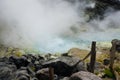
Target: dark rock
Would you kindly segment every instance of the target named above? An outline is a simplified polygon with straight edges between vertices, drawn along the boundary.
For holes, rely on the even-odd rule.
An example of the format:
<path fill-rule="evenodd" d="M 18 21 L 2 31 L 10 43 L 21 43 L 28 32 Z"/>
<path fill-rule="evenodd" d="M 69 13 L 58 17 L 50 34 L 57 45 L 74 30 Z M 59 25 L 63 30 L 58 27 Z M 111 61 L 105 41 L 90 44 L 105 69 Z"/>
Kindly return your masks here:
<path fill-rule="evenodd" d="M 31 54 L 26 54 L 28 55 L 22 55 L 27 58 L 28 61 L 34 63 L 36 61 L 36 57 L 35 56 Z"/>
<path fill-rule="evenodd" d="M 22 77 L 23 76 L 27 77 L 29 79 L 30 78 L 34 78 L 35 76 L 34 65 L 30 64 L 26 67 L 22 67 L 16 71 L 16 77 L 17 79 Z"/>
<path fill-rule="evenodd" d="M 106 0 L 95 0 L 102 3 L 107 4 L 115 9 L 120 9 L 120 0 L 108 0 L 110 1 Z"/>
<path fill-rule="evenodd" d="M 72 77 L 68 80 L 84 80 L 76 76 Z"/>
<path fill-rule="evenodd" d="M 16 71 L 15 76 L 16 79 L 19 80 L 30 80 L 30 76 L 27 71 L 28 70 L 24 70 L 25 68 L 22 70 L 23 69 L 18 69 L 20 70 Z"/>
<path fill-rule="evenodd" d="M 49 80 L 50 76 L 49 78 L 49 68 L 44 68 L 42 69 L 37 71 L 36 73 L 36 77 L 40 80 Z M 54 80 L 59 80 L 58 76 L 55 74 L 54 75 Z"/>
<path fill-rule="evenodd" d="M 42 63 L 45 61 L 41 60 L 39 61 L 35 61 L 34 65 L 35 67 L 35 71 L 37 71 L 41 69 L 42 67 Z"/>
<path fill-rule="evenodd" d="M 44 57 L 43 57 L 39 55 L 36 55 L 29 54 L 25 55 L 22 55 L 27 58 L 29 62 L 36 63 L 34 62 L 39 61 L 41 64 L 43 60 L 44 62 Z"/>
<path fill-rule="evenodd" d="M 34 64 L 32 63 L 30 63 L 27 67 L 28 74 L 32 77 L 36 76 L 35 75 L 35 71 L 36 69 Z"/>
<path fill-rule="evenodd" d="M 35 77 L 30 80 L 39 80 Z"/>
<path fill-rule="evenodd" d="M 42 65 L 40 64 L 35 64 L 35 71 L 37 71 L 41 69 L 42 69 Z"/>
<path fill-rule="evenodd" d="M 15 75 L 14 73 L 16 70 L 16 66 L 15 65 L 7 64 L 3 62 L 0 62 L 0 80 L 13 80 Z"/>
<path fill-rule="evenodd" d="M 44 57 L 43 57 L 39 55 L 38 55 L 37 59 L 40 60 L 44 60 Z"/>
<path fill-rule="evenodd" d="M 62 54 L 60 55 L 62 56 L 69 56 L 68 53 L 64 53 Z"/>
<path fill-rule="evenodd" d="M 9 59 L 6 57 L 2 57 L 1 59 L 0 57 L 0 62 L 9 62 Z"/>
<path fill-rule="evenodd" d="M 38 79 L 39 80 L 49 80 L 49 76 L 44 74 L 36 74 L 36 76 Z"/>
<path fill-rule="evenodd" d="M 49 53 L 45 55 L 46 60 L 51 60 L 51 57 L 52 55 L 53 54 Z"/>
<path fill-rule="evenodd" d="M 79 59 L 75 57 L 71 57 L 63 56 L 56 59 L 52 60 L 49 61 L 44 63 L 43 66 L 45 68 L 49 67 L 53 67 L 54 69 L 55 74 L 57 74 L 59 76 L 70 76 L 72 73 L 78 71 L 77 67 L 75 66 L 74 66 L 79 60 Z M 78 67 L 82 67 L 85 65 L 82 65 Z M 84 69 L 83 68 L 83 70 L 84 70 Z M 76 71 L 74 71 L 74 70 L 75 70 Z"/>
<path fill-rule="evenodd" d="M 25 76 L 21 76 L 16 79 L 18 80 L 31 80 L 29 79 Z"/>
<path fill-rule="evenodd" d="M 5 68 L 0 68 L 0 80 L 10 80 L 14 79 L 14 77 L 12 73 L 14 72 L 9 68 L 7 67 L 3 67 Z"/>
<path fill-rule="evenodd" d="M 101 78 L 92 73 L 83 71 L 78 72 L 73 74 L 72 75 L 69 80 L 103 80 Z"/>
<path fill-rule="evenodd" d="M 109 59 L 104 59 L 103 62 L 104 65 L 109 65 L 110 61 Z"/>
<path fill-rule="evenodd" d="M 14 63 L 18 69 L 23 66 L 26 67 L 29 63 L 29 62 L 26 57 L 19 57 L 11 56 L 9 59 L 9 61 Z"/>
<path fill-rule="evenodd" d="M 36 72 L 36 76 L 38 79 L 39 80 L 49 80 L 49 69 L 47 68 L 43 68 L 45 69 L 42 69 Z"/>

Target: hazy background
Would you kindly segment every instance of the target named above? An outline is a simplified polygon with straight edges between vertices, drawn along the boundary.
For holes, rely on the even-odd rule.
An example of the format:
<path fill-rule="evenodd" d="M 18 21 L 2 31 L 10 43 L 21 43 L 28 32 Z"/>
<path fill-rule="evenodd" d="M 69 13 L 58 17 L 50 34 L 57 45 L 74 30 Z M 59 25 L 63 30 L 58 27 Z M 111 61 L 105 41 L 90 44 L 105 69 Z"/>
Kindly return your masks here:
<path fill-rule="evenodd" d="M 112 39 L 116 38 L 120 39 L 120 13 L 119 11 L 113 12 L 115 11 L 106 11 L 104 20 L 98 20 L 98 19 L 87 22 L 87 16 L 84 15 L 85 8 L 89 6 L 94 7 L 94 3 L 92 2 L 93 3 L 85 2 L 88 0 L 76 0 L 72 2 L 72 0 L 0 0 L 0 43 L 9 46 L 24 48 L 33 48 L 38 49 L 42 52 L 63 52 L 73 47 L 86 48 L 90 45 L 91 41 L 109 41 L 109 43 Z"/>

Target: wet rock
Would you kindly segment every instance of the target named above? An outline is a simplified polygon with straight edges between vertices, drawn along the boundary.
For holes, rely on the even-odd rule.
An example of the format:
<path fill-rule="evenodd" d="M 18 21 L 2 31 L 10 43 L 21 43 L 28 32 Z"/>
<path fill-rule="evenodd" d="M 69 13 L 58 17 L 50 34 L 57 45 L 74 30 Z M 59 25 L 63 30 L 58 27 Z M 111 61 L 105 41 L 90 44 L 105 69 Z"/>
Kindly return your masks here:
<path fill-rule="evenodd" d="M 79 58 L 73 57 L 61 56 L 63 57 L 60 57 L 56 59 L 48 61 L 44 63 L 43 64 L 44 69 L 46 67 L 53 67 L 54 69 L 55 74 L 62 76 L 70 76 L 72 73 L 77 71 L 78 70 L 76 66 L 74 66 L 79 60 Z M 85 65 L 81 65 L 78 67 L 82 67 L 81 68 Z M 83 68 L 83 70 L 84 70 L 84 69 Z M 75 70 L 75 71 L 74 72 L 74 70 Z"/>
<path fill-rule="evenodd" d="M 103 80 L 101 78 L 92 73 L 83 71 L 82 71 L 75 73 L 71 76 L 69 80 Z"/>

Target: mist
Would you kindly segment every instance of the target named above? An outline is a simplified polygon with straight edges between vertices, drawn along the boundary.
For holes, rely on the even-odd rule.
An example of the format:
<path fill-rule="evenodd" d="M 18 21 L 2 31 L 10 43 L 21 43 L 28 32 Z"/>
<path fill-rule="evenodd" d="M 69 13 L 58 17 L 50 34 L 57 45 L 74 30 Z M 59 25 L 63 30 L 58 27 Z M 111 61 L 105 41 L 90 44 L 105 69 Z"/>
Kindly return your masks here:
<path fill-rule="evenodd" d="M 86 21 L 86 17 L 84 13 L 86 7 L 90 6 L 94 6 L 90 3 L 86 3 L 86 1 L 84 0 L 75 0 L 73 4 L 68 0 L 11 0 L 0 0 L 0 43 L 4 45 L 9 46 L 21 48 L 34 48 L 39 50 L 42 52 L 64 52 L 73 47 L 86 48 L 90 45 L 91 41 L 110 41 L 115 38 L 120 38 L 120 22 L 119 24 L 120 18 L 120 13 L 119 11 L 113 12 L 106 11 L 104 20 L 98 20 L 100 19 L 93 20 L 89 22 Z"/>

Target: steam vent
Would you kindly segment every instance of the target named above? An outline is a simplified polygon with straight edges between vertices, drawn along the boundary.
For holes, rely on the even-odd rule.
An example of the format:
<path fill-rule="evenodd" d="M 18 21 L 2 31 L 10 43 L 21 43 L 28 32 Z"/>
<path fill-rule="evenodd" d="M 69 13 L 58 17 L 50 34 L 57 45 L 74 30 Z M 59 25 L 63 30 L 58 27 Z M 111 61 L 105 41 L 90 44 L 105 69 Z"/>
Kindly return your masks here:
<path fill-rule="evenodd" d="M 120 80 L 120 0 L 0 0 L 0 80 Z"/>

